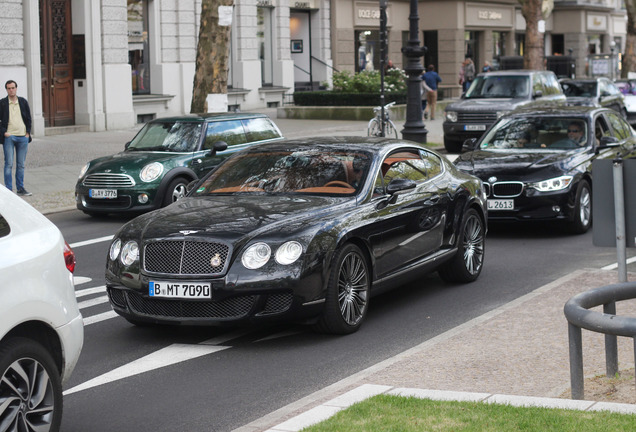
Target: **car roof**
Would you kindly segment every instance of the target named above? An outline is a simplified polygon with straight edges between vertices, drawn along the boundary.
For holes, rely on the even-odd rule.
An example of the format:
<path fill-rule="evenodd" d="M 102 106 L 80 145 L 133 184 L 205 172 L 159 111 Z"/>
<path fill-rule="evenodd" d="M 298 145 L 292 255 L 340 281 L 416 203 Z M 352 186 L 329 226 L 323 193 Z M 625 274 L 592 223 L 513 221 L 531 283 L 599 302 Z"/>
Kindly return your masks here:
<path fill-rule="evenodd" d="M 578 83 L 576 82 L 585 83 L 594 83 L 599 81 L 600 80 L 608 80 L 609 82 L 609 79 L 605 77 L 598 77 L 594 78 L 574 78 L 576 79 L 570 78 L 564 78 L 560 80 L 559 81 L 563 83 Z"/>
<path fill-rule="evenodd" d="M 259 113 L 245 113 L 226 112 L 222 113 L 211 113 L 189 114 L 179 116 L 163 117 L 154 119 L 148 123 L 176 122 L 180 121 L 187 122 L 196 122 L 211 121 L 230 120 L 256 118 L 269 118 L 267 115 Z"/>
<path fill-rule="evenodd" d="M 478 75 L 489 76 L 499 75 L 504 76 L 510 76 L 529 75 L 541 73 L 554 73 L 550 71 L 540 70 L 516 69 L 512 69 L 510 70 L 503 70 L 481 73 Z"/>
<path fill-rule="evenodd" d="M 527 116 L 536 117 L 580 117 L 591 118 L 598 112 L 616 112 L 613 110 L 608 108 L 588 106 L 560 106 L 562 107 L 535 108 L 520 108 L 513 111 L 508 114 L 507 117 L 523 117 Z"/>
<path fill-rule="evenodd" d="M 286 151 L 284 150 L 311 148 L 334 149 L 340 149 L 344 148 L 359 151 L 369 151 L 373 153 L 382 153 L 407 146 L 427 150 L 424 146 L 412 141 L 406 140 L 377 137 L 347 136 L 318 136 L 301 139 L 287 139 L 279 141 L 254 145 L 244 151 L 258 151 L 258 149 L 277 150 Z"/>

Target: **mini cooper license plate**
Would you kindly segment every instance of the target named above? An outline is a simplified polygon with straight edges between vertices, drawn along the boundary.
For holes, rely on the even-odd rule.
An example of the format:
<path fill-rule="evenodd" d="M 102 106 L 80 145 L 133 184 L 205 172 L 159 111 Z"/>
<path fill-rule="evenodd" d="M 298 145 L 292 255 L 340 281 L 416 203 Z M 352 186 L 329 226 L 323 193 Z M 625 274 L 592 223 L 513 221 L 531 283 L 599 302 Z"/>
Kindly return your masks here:
<path fill-rule="evenodd" d="M 464 128 L 465 131 L 485 131 L 486 129 L 486 125 L 465 125 Z"/>
<path fill-rule="evenodd" d="M 117 189 L 89 189 L 89 197 L 95 199 L 113 199 L 117 198 Z"/>
<path fill-rule="evenodd" d="M 514 199 L 488 199 L 487 204 L 488 210 L 514 210 Z"/>
<path fill-rule="evenodd" d="M 207 282 L 195 282 L 183 281 L 178 283 L 161 281 L 149 281 L 149 296 L 154 297 L 189 299 L 211 299 L 211 283 Z"/>

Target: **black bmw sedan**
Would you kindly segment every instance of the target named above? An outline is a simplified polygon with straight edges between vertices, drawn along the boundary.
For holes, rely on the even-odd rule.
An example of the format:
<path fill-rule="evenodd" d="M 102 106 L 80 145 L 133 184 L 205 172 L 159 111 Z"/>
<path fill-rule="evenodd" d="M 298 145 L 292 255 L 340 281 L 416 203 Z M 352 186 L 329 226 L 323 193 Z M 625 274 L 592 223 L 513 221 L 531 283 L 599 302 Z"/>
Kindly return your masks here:
<path fill-rule="evenodd" d="M 478 140 L 468 140 L 464 146 L 467 151 L 454 161 L 459 170 L 476 175 L 483 180 L 488 198 L 488 220 L 559 220 L 568 222 L 573 232 L 578 233 L 586 232 L 592 224 L 592 164 L 595 159 L 631 158 L 636 156 L 636 133 L 617 111 L 604 108 L 576 107 L 564 107 L 555 109 L 538 109 L 516 111 L 500 119 Z"/>
<path fill-rule="evenodd" d="M 106 266 L 107 293 L 115 311 L 134 324 L 164 323 L 194 325 L 221 325 L 283 320 L 313 324 L 318 331 L 343 335 L 357 330 L 365 319 L 371 296 L 434 270 L 447 281 L 472 282 L 482 271 L 487 224 L 486 201 L 481 180 L 458 170 L 447 159 L 413 142 L 379 138 L 333 137 L 257 145 L 234 154 L 192 188 L 188 196 L 165 208 L 135 218 L 122 227 L 112 241 Z"/>

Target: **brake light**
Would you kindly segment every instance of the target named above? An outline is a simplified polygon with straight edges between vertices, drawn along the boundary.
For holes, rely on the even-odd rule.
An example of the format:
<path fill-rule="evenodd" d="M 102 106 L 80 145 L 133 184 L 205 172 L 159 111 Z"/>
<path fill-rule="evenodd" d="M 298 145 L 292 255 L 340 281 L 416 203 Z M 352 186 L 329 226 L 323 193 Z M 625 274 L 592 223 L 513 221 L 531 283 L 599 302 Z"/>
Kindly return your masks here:
<path fill-rule="evenodd" d="M 76 263 L 75 255 L 69 244 L 65 241 L 64 250 L 64 258 L 67 269 L 72 273 L 74 272 Z"/>

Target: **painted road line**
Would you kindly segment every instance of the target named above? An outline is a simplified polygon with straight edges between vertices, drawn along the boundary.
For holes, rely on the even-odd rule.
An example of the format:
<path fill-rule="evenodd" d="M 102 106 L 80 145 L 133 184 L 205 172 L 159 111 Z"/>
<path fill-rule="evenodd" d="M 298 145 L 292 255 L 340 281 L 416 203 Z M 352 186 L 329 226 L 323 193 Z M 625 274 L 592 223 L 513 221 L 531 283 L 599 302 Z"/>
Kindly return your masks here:
<path fill-rule="evenodd" d="M 88 240 L 74 243 L 70 244 L 71 248 L 74 249 L 83 246 L 99 243 L 111 240 L 114 236 L 110 235 L 111 236 L 107 236 Z"/>
<path fill-rule="evenodd" d="M 86 326 L 100 322 L 120 316 L 113 310 L 107 312 L 99 314 L 84 318 L 83 319 L 84 326 Z"/>
<path fill-rule="evenodd" d="M 77 291 L 76 292 L 76 297 L 79 298 L 88 295 L 99 293 L 103 293 L 107 290 L 105 286 L 99 286 L 97 287 L 84 289 Z"/>
<path fill-rule="evenodd" d="M 601 270 L 613 270 L 618 268 L 618 263 L 614 263 L 614 264 L 609 265 L 601 268 L 603 269 Z M 636 262 L 636 256 L 634 257 L 632 257 L 626 260 L 626 264 L 630 264 Z"/>

